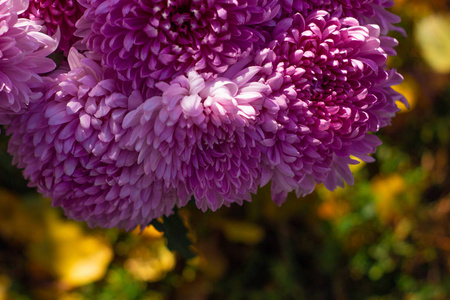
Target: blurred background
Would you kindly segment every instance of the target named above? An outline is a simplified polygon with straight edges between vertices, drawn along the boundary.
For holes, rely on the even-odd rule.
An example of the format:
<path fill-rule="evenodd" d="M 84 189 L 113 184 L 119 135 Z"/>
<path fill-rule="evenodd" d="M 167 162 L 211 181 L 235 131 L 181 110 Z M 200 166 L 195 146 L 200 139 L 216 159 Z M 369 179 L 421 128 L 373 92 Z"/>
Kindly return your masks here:
<path fill-rule="evenodd" d="M 252 202 L 221 209 L 214 213 L 202 213 L 191 204 L 177 212 L 187 228 L 195 256 L 189 259 L 168 249 L 166 238 L 152 226 L 143 231 L 125 232 L 118 230 L 89 229 L 85 224 L 67 220 L 59 209 L 52 208 L 49 200 L 28 189 L 19 171 L 10 166 L 10 158 L 6 153 L 7 140 L 3 134 L 0 139 L 0 300 L 56 299 L 65 300 L 98 299 L 150 300 L 255 299 L 371 299 L 450 299 L 450 178 L 449 174 L 450 144 L 450 9 L 446 0 L 398 0 L 391 10 L 402 17 L 402 26 L 408 31 L 408 37 L 392 34 L 399 40 L 398 55 L 389 60 L 389 66 L 399 69 L 406 81 L 395 88 L 406 96 L 411 105 L 409 110 L 403 107 L 390 127 L 383 128 L 379 135 L 383 143 L 375 154 L 376 163 L 354 165 L 355 185 L 331 192 L 320 186 L 309 196 L 299 199 L 291 196 L 280 209 L 268 197 L 269 189 L 262 189 Z"/>

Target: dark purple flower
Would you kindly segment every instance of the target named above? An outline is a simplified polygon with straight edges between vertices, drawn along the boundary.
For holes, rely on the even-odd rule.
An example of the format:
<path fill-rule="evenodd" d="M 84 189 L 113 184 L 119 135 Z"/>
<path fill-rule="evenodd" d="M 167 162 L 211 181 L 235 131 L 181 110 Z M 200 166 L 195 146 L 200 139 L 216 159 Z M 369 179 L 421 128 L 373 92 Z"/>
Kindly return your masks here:
<path fill-rule="evenodd" d="M 0 0 L 0 124 L 4 124 L 8 123 L 8 114 L 20 112 L 31 100 L 42 96 L 36 89 L 42 85 L 43 81 L 39 75 L 53 70 L 56 66 L 51 59 L 45 57 L 53 52 L 57 45 L 57 41 L 47 35 L 40 32 L 41 26 L 32 21 L 25 19 L 18 19 L 18 15 L 27 8 L 27 4 L 22 1 L 16 0 Z"/>
<path fill-rule="evenodd" d="M 132 80 L 136 89 L 144 82 L 150 87 L 160 80 L 168 80 L 184 73 L 190 68 L 209 76 L 224 72 L 228 67 L 249 54 L 264 41 L 263 35 L 251 26 L 266 23 L 279 12 L 278 0 L 257 0 L 253 1 L 239 0 L 235 1 L 221 0 L 212 1 L 208 0 L 120 0 L 114 1 L 92 0 L 82 0 L 80 3 L 87 8 L 78 25 L 77 35 L 81 36 L 88 49 L 95 51 L 102 57 L 102 63 L 118 72 L 122 80 Z"/>
<path fill-rule="evenodd" d="M 24 169 L 23 174 L 29 181 L 30 186 L 37 187 L 38 191 L 51 198 L 53 205 L 62 207 L 68 217 L 78 220 L 88 221 L 89 226 L 118 227 L 130 230 L 139 225 L 147 226 L 151 220 L 170 213 L 177 202 L 176 192 L 163 186 L 162 182 L 145 175 L 143 165 L 137 163 L 138 152 L 119 149 L 118 141 L 125 132 L 122 126 L 123 117 L 130 111 L 137 108 L 143 101 L 141 94 L 136 91 L 129 94 L 124 94 L 114 78 L 94 61 L 72 51 L 69 55 L 70 72 L 60 75 L 54 80 L 48 79 L 45 96 L 31 103 L 28 111 L 14 118 L 7 131 L 11 136 L 8 150 L 13 156 L 13 163 Z"/>
<path fill-rule="evenodd" d="M 288 192 L 295 190 L 298 196 L 312 192 L 316 183 L 324 183 L 328 189 L 334 189 L 345 182 L 352 183 L 353 179 L 347 164 L 356 162 L 348 158 L 352 155 L 366 161 L 373 160 L 367 153 L 373 153 L 380 142 L 378 138 L 368 132 L 376 132 L 382 127 L 387 125 L 398 109 L 394 101 L 398 100 L 407 101 L 389 87 L 400 82 L 402 78 L 394 70 L 385 71 L 387 52 L 392 53 L 393 38 L 379 38 L 379 27 L 370 25 L 360 26 L 357 20 L 352 18 L 339 19 L 333 18 L 325 11 L 317 11 L 309 15 L 305 20 L 300 14 L 280 21 L 274 31 L 275 40 L 255 57 L 256 64 L 262 66 L 262 82 L 270 86 L 271 92 L 259 117 L 260 126 L 265 133 L 265 138 L 261 143 L 261 148 L 264 154 L 263 162 L 262 185 L 272 179 L 272 191 L 274 200 L 278 203 L 283 202 Z"/>
<path fill-rule="evenodd" d="M 394 5 L 394 0 L 307 0 L 282 0 L 282 16 L 291 16 L 296 13 L 300 13 L 304 16 L 306 16 L 315 10 L 323 10 L 329 12 L 332 17 L 342 18 L 347 17 L 352 17 L 357 19 L 361 25 L 376 24 L 381 27 L 381 33 L 384 34 L 391 30 L 395 30 L 405 34 L 405 32 L 401 27 L 397 27 L 392 24 L 401 22 L 399 17 L 386 10 Z"/>
<path fill-rule="evenodd" d="M 54 35 L 59 27 L 61 37 L 59 42 L 58 49 L 66 52 L 70 49 L 79 38 L 74 36 L 75 28 L 75 24 L 82 15 L 85 9 L 79 4 L 77 0 L 30 0 L 30 4 L 27 10 L 21 14 L 21 16 L 42 23 L 46 27 L 48 35 Z"/>
<path fill-rule="evenodd" d="M 141 105 L 126 115 L 123 122 L 123 127 L 129 129 L 127 134 L 123 136 L 120 142 L 123 148 L 139 152 L 137 163 L 143 165 L 146 176 L 164 181 L 167 188 L 176 188 L 182 205 L 189 201 L 193 195 L 198 207 L 204 210 L 208 208 L 215 210 L 221 206 L 236 202 L 242 204 L 243 200 L 250 200 L 250 192 L 255 192 L 259 182 L 261 157 L 257 142 L 261 137 L 261 132 L 257 132 L 253 124 L 260 109 L 267 87 L 260 83 L 248 81 L 262 68 L 258 67 L 246 68 L 231 76 L 205 80 L 203 76 L 192 70 L 185 76 L 179 76 L 169 83 L 161 82 L 155 84 L 162 94 L 148 99 Z"/>

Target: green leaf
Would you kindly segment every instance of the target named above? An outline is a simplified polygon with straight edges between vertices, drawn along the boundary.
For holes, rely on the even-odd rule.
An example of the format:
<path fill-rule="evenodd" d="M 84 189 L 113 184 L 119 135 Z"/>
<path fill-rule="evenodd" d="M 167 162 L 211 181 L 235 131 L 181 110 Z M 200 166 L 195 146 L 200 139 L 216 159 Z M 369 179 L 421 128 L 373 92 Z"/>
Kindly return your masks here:
<path fill-rule="evenodd" d="M 175 209 L 174 214 L 167 217 L 165 215 L 162 222 L 156 219 L 149 223 L 157 230 L 164 233 L 168 243 L 167 246 L 171 251 L 177 251 L 184 259 L 188 260 L 196 256 L 195 255 L 191 248 L 192 243 L 187 236 L 188 231 L 187 230 L 179 216 Z"/>

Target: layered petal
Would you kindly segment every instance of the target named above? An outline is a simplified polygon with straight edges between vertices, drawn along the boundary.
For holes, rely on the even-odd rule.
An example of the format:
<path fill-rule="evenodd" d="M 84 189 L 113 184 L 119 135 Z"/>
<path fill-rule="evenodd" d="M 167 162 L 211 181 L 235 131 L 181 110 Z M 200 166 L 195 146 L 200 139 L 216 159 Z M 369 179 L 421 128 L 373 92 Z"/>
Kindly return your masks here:
<path fill-rule="evenodd" d="M 261 66 L 263 75 L 260 80 L 271 88 L 271 92 L 264 103 L 264 107 L 258 119 L 265 136 L 261 146 L 266 173 L 265 178 L 272 178 L 272 191 L 274 199 L 277 203 L 283 202 L 288 192 L 295 190 L 298 196 L 304 195 L 312 192 L 316 183 L 324 183 L 330 190 L 354 181 L 347 165 L 355 162 L 349 156 L 354 156 L 366 161 L 371 161 L 369 153 L 373 153 L 381 141 L 369 132 L 375 132 L 387 125 L 398 109 L 394 101 L 401 100 L 406 102 L 402 96 L 391 89 L 391 85 L 398 84 L 403 78 L 394 70 L 386 71 L 386 60 L 393 44 L 380 37 L 378 27 L 372 25 L 362 26 L 356 19 L 350 18 L 341 19 L 335 18 L 325 11 L 312 12 L 305 20 L 299 13 L 278 23 L 274 30 L 275 39 L 268 48 L 261 51 L 255 56 L 255 63 Z"/>
<path fill-rule="evenodd" d="M 185 76 L 178 76 L 168 84 L 164 83 L 156 84 L 162 94 L 148 99 L 141 105 L 125 116 L 123 125 L 128 131 L 120 141 L 121 147 L 139 152 L 138 163 L 142 164 L 146 175 L 157 180 L 163 180 L 167 187 L 177 189 L 180 201 L 183 205 L 194 196 L 197 206 L 203 210 L 208 208 L 215 210 L 221 206 L 235 202 L 240 203 L 244 200 L 250 200 L 250 193 L 256 191 L 260 174 L 260 161 L 261 157 L 257 142 L 261 138 L 261 134 L 253 125 L 268 87 L 260 83 L 248 81 L 260 71 L 259 67 L 244 68 L 231 78 L 221 77 L 207 80 L 193 69 Z"/>
<path fill-rule="evenodd" d="M 77 0 L 30 0 L 29 6 L 27 10 L 23 12 L 20 16 L 37 22 L 42 25 L 45 25 L 46 31 L 48 35 L 53 36 L 59 29 L 60 39 L 58 49 L 65 52 L 67 54 L 69 50 L 80 38 L 74 36 L 75 28 L 75 24 L 82 15 L 85 9 Z"/>
<path fill-rule="evenodd" d="M 7 124 L 9 121 L 9 115 L 19 113 L 27 106 L 29 102 L 42 96 L 40 89 L 44 80 L 38 75 L 49 72 L 55 68 L 54 62 L 46 56 L 52 53 L 57 48 L 57 41 L 51 37 L 41 32 L 42 27 L 35 22 L 25 19 L 19 19 L 18 16 L 27 7 L 23 1 L 15 0 L 0 0 L 0 124 Z"/>
<path fill-rule="evenodd" d="M 199 0 L 171 0 L 167 1 L 157 0 L 120 0 L 116 1 L 84 0 L 80 2 L 87 10 L 77 25 L 78 29 L 76 34 L 82 37 L 87 47 L 101 55 L 103 64 L 112 68 L 119 73 L 121 79 L 133 81 L 135 89 L 144 84 L 152 86 L 160 80 L 169 80 L 184 74 L 190 68 L 209 76 L 224 72 L 230 66 L 243 57 L 247 56 L 264 42 L 264 36 L 252 26 L 256 24 L 264 24 L 271 20 L 279 11 L 278 0 L 237 1 L 219 0 L 215 1 Z"/>
<path fill-rule="evenodd" d="M 388 9 L 394 5 L 394 0 L 309 0 L 307 1 L 303 0 L 282 0 L 282 17 L 289 17 L 296 13 L 300 13 L 305 16 L 314 11 L 319 10 L 323 10 L 328 12 L 334 17 L 341 18 L 350 17 L 355 18 L 359 21 L 361 25 L 375 24 L 379 26 L 381 29 L 382 34 L 386 34 L 388 31 L 393 30 L 400 32 L 405 35 L 405 32 L 403 28 L 393 25 L 400 22 L 400 17 L 388 11 Z"/>
<path fill-rule="evenodd" d="M 11 135 L 8 150 L 13 156 L 13 162 L 21 168 L 30 185 L 46 196 L 51 197 L 53 205 L 62 207 L 68 217 L 87 222 L 90 226 L 117 227 L 130 230 L 139 225 L 146 227 L 152 219 L 171 213 L 177 199 L 175 191 L 165 187 L 162 182 L 146 176 L 142 165 L 136 163 L 138 156 L 137 152 L 120 149 L 118 143 L 124 132 L 122 122 L 127 112 L 143 101 L 139 92 L 123 93 L 115 78 L 110 78 L 107 72 L 94 61 L 72 51 L 68 56 L 72 68 L 70 72 L 61 74 L 55 79 L 47 79 L 45 96 L 31 102 L 28 111 L 14 118 L 7 131 Z"/>

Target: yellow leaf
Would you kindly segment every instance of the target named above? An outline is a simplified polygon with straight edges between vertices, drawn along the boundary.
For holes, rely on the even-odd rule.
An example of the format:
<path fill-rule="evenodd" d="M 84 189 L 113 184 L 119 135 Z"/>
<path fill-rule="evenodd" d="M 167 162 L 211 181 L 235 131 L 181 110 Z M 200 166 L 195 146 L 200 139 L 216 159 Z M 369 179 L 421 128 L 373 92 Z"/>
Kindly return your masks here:
<path fill-rule="evenodd" d="M 240 242 L 249 245 L 254 245 L 260 242 L 264 237 L 265 233 L 263 229 L 259 226 L 250 222 L 238 221 L 225 220 L 222 225 L 223 232 L 229 241 L 236 242 Z"/>
<path fill-rule="evenodd" d="M 153 227 L 155 226 L 149 225 L 150 226 L 146 227 L 142 232 L 140 228 L 137 228 L 131 232 L 134 234 L 144 236 L 144 237 L 152 239 L 155 238 L 159 238 L 163 237 L 164 233 L 162 232 L 160 232 Z"/>
<path fill-rule="evenodd" d="M 8 299 L 8 291 L 10 287 L 11 283 L 11 282 L 10 278 L 5 275 L 0 274 L 0 300 L 4 300 Z"/>
<path fill-rule="evenodd" d="M 131 251 L 127 260 L 126 260 L 124 265 L 126 270 L 134 277 L 139 280 L 153 282 L 158 281 L 164 278 L 167 272 L 168 272 L 174 268 L 176 263 L 175 256 L 167 247 L 164 239 L 160 238 L 160 239 L 144 241 Z"/>
<path fill-rule="evenodd" d="M 69 294 L 64 294 L 59 297 L 58 300 L 85 300 L 85 299 L 82 295 L 74 293 L 67 293 Z"/>
<path fill-rule="evenodd" d="M 417 82 L 412 76 L 406 75 L 404 77 L 404 81 L 400 84 L 392 87 L 394 90 L 405 96 L 410 106 L 409 110 L 404 104 L 399 101 L 395 102 L 400 109 L 400 113 L 408 112 L 412 110 L 416 105 L 418 97 L 420 92 L 419 88 L 419 84 Z"/>
<path fill-rule="evenodd" d="M 385 177 L 377 177 L 372 180 L 372 189 L 375 195 L 376 199 L 376 209 L 381 220 L 387 223 L 398 213 L 400 208 L 400 204 L 397 200 L 398 196 L 406 190 L 406 184 L 403 178 L 399 174 L 395 173 Z"/>
<path fill-rule="evenodd" d="M 30 246 L 30 257 L 47 269 L 63 283 L 73 287 L 88 284 L 102 278 L 105 274 L 108 266 L 113 257 L 113 253 L 110 247 L 103 240 L 98 237 L 85 234 L 81 228 L 79 223 L 59 219 L 53 211 L 48 211 L 45 217 L 45 222 L 47 229 L 46 234 L 42 241 Z"/>
<path fill-rule="evenodd" d="M 413 228 L 414 225 L 413 222 L 406 217 L 403 217 L 396 225 L 394 232 L 395 235 L 398 240 L 403 240 L 407 238 Z"/>
<path fill-rule="evenodd" d="M 349 167 L 352 173 L 354 173 L 361 169 L 366 163 L 360 159 L 356 157 L 352 156 L 350 156 L 351 159 L 356 160 L 360 163 L 356 164 L 350 164 Z"/>
<path fill-rule="evenodd" d="M 101 279 L 105 274 L 107 268 L 112 258 L 112 250 L 96 237 L 80 236 L 80 237 L 59 246 L 59 250 L 57 264 L 54 269 L 62 281 L 73 286 L 81 286 Z"/>
<path fill-rule="evenodd" d="M 450 72 L 450 27 L 450 14 L 434 14 L 426 17 L 417 23 L 415 28 L 416 36 L 416 40 L 422 53 L 423 57 L 433 70 L 439 73 L 446 73 Z"/>

